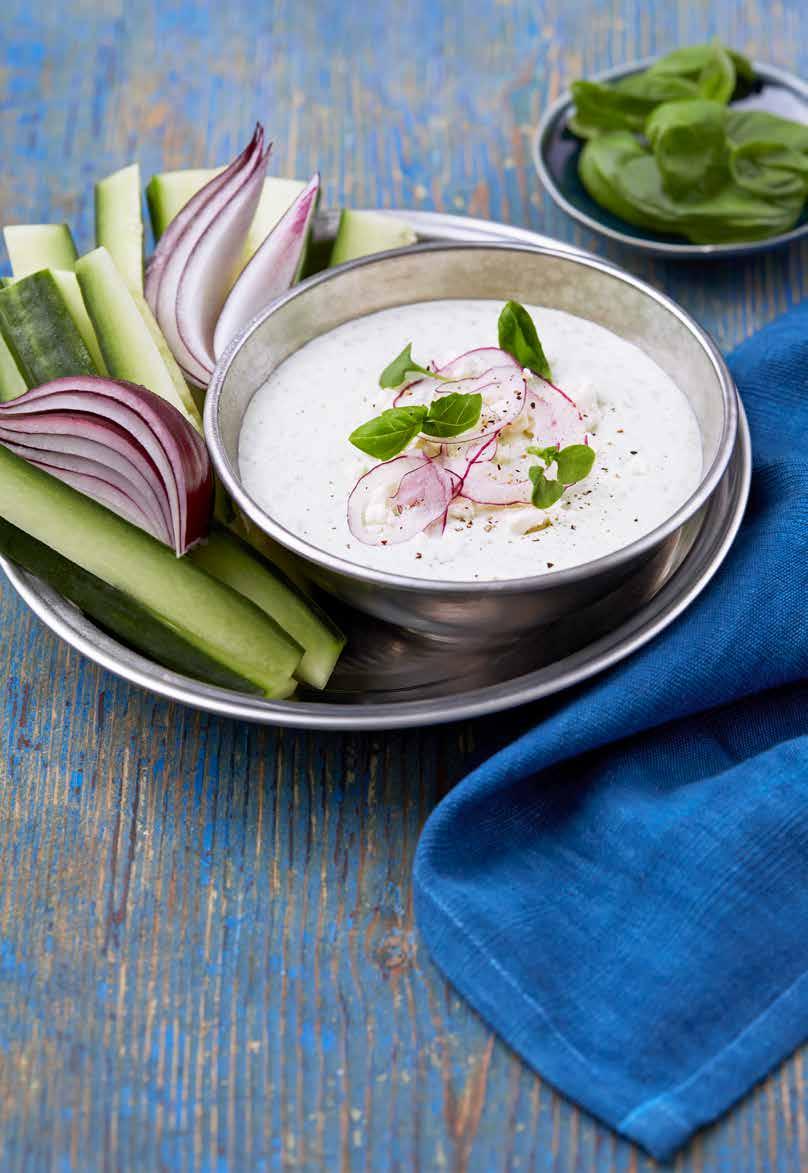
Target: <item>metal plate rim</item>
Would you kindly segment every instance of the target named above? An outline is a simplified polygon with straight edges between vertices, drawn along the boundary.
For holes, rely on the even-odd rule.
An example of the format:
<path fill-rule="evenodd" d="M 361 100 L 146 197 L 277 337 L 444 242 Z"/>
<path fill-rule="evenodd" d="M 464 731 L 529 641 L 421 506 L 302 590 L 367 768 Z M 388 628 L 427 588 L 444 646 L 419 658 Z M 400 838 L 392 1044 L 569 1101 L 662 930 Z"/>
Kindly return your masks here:
<path fill-rule="evenodd" d="M 559 189 L 545 162 L 543 145 L 548 131 L 558 118 L 572 103 L 572 92 L 568 88 L 548 106 L 532 137 L 531 150 L 534 165 L 542 185 L 555 204 L 574 220 L 598 235 L 608 238 L 623 246 L 655 256 L 673 259 L 702 259 L 744 256 L 780 247 L 802 239 L 808 234 L 808 222 L 796 226 L 787 232 L 760 241 L 700 245 L 684 242 L 680 244 L 632 236 L 608 225 L 582 211 L 570 202 Z M 753 68 L 763 79 L 777 82 L 795 92 L 808 102 L 808 85 L 792 73 L 767 63 L 753 61 Z M 591 80 L 597 82 L 612 81 L 649 67 L 658 57 L 649 56 L 602 71 L 592 76 Z"/>
<path fill-rule="evenodd" d="M 0 557 L 0 566 L 21 598 L 54 633 L 92 661 L 136 685 L 161 696 L 207 712 L 261 724 L 334 731 L 382 730 L 441 724 L 490 714 L 546 697 L 585 680 L 625 658 L 667 627 L 702 591 L 722 563 L 737 532 L 745 508 L 751 476 L 751 443 L 743 408 L 739 402 L 737 446 L 726 475 L 735 477 L 735 493 L 726 513 L 713 523 L 714 538 L 707 533 L 709 513 L 693 548 L 675 575 L 631 621 L 565 659 L 511 680 L 442 698 L 439 706 L 432 699 L 356 705 L 322 702 L 261 700 L 205 685 L 162 668 L 108 637 L 36 579 Z M 462 232 L 466 218 L 438 213 L 388 209 L 389 214 L 407 217 L 423 235 Z M 490 233 L 490 239 L 515 239 L 542 245 L 557 244 L 545 236 L 494 222 L 468 221 L 469 231 Z M 693 577 L 694 554 L 705 542 L 711 545 L 705 566 Z M 76 629 L 74 615 L 79 617 L 90 632 L 86 635 Z M 573 253 L 582 251 L 566 245 Z"/>

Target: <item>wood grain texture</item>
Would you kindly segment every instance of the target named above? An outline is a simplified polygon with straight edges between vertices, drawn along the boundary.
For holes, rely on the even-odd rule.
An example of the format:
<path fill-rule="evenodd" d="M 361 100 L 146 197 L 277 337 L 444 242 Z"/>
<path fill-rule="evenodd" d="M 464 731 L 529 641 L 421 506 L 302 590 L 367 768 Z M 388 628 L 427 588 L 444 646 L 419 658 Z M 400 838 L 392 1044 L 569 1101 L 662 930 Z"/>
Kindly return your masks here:
<path fill-rule="evenodd" d="M 411 913 L 410 866 L 419 830 L 429 810 L 478 758 L 539 714 L 537 710 L 470 725 L 386 735 L 324 736 L 253 728 L 183 710 L 127 686 L 59 644 L 3 584 L 0 595 L 0 1170 L 432 1170 L 645 1171 L 654 1164 L 560 1098 L 521 1064 L 449 990 L 420 948 Z M 808 278 L 808 247 L 724 265 L 666 263 L 610 252 L 543 198 L 529 162 L 529 133 L 543 107 L 578 73 L 714 35 L 771 62 L 808 72 L 808 10 L 802 0 L 409 0 L 279 0 L 197 4 L 189 0 L 80 0 L 58 5 L 6 0 L 0 20 L 0 221 L 69 218 L 83 247 L 91 243 L 92 179 L 138 156 L 146 176 L 160 167 L 212 164 L 230 156 L 260 115 L 275 137 L 274 173 L 303 176 L 319 165 L 327 202 L 436 208 L 513 221 L 610 254 L 682 301 L 728 347 L 804 295 Z M 677 1171 L 736 1173 L 808 1170 L 808 1105 L 804 1055 L 797 1055 L 676 1160 Z"/>

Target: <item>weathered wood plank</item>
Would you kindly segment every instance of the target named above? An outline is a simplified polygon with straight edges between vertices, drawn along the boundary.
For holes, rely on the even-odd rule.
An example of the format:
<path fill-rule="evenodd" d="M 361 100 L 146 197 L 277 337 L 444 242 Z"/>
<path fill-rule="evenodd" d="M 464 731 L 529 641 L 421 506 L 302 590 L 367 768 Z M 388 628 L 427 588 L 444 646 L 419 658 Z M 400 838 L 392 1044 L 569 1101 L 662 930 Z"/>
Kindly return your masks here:
<path fill-rule="evenodd" d="M 526 719 L 524 715 L 439 730 L 369 736 L 323 736 L 252 728 L 183 710 L 130 688 L 62 647 L 3 585 L 0 595 L 0 666 L 0 1167 L 4 1169 L 263 1169 L 642 1171 L 653 1164 L 582 1115 L 524 1068 L 447 988 L 418 946 L 408 875 L 425 815 L 474 759 Z M 808 13 L 798 0 L 694 3 L 639 0 L 447 3 L 297 3 L 198 5 L 179 0 L 78 0 L 64 7 L 8 2 L 3 13 L 0 67 L 0 220 L 70 219 L 83 246 L 92 242 L 91 180 L 139 155 L 143 169 L 217 162 L 229 155 L 261 115 L 276 138 L 275 173 L 303 175 L 320 166 L 327 202 L 432 207 L 513 221 L 606 252 L 682 300 L 727 348 L 806 293 L 806 246 L 731 265 L 672 265 L 619 253 L 574 226 L 541 194 L 531 168 L 528 136 L 542 108 L 576 73 L 718 33 L 756 56 L 807 71 Z M 743 1173 L 808 1169 L 808 1109 L 803 1056 L 797 1056 L 677 1160 L 677 1170 Z"/>

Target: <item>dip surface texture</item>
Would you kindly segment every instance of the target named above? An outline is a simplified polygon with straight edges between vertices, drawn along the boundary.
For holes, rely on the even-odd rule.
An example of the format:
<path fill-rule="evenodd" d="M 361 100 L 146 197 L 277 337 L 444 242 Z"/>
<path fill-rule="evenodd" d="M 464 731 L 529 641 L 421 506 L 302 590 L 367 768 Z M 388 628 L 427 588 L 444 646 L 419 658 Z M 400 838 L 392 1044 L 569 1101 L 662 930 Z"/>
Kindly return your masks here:
<path fill-rule="evenodd" d="M 395 392 L 378 387 L 379 373 L 408 341 L 413 343 L 413 356 L 421 365 L 433 361 L 440 365 L 473 348 L 497 345 L 497 320 L 502 303 L 483 300 L 446 300 L 400 306 L 358 318 L 310 342 L 280 365 L 254 396 L 244 416 L 239 449 L 240 472 L 245 489 L 276 521 L 317 547 L 360 565 L 429 580 L 478 581 L 532 576 L 585 563 L 630 544 L 670 517 L 697 487 L 703 467 L 699 428 L 687 399 L 671 379 L 641 350 L 600 326 L 561 311 L 528 305 L 552 370 L 555 384 L 576 401 L 597 457 L 592 472 L 546 512 L 529 505 L 490 507 L 457 498 L 450 506 L 444 533 L 421 533 L 406 543 L 370 546 L 353 537 L 347 523 L 347 501 L 358 479 L 378 462 L 353 447 L 347 437 L 359 425 L 394 404 Z M 524 439 L 524 445 L 543 443 L 538 436 Z"/>

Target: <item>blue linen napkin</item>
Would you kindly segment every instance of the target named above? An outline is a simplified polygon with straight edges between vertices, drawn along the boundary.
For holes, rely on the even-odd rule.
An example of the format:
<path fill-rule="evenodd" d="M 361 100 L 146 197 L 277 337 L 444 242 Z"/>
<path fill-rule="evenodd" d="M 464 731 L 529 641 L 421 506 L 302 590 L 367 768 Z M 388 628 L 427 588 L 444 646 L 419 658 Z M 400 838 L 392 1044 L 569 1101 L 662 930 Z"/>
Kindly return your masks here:
<path fill-rule="evenodd" d="M 736 543 L 716 580 L 677 623 L 631 659 L 557 705 L 549 717 L 471 773 L 430 816 L 419 845 L 415 866 L 416 915 L 427 946 L 445 975 L 512 1048 L 559 1090 L 658 1158 L 667 1158 L 699 1127 L 718 1116 L 808 1036 L 808 473 L 808 301 L 741 346 L 729 360 L 752 426 L 754 469 L 750 504 Z"/>

